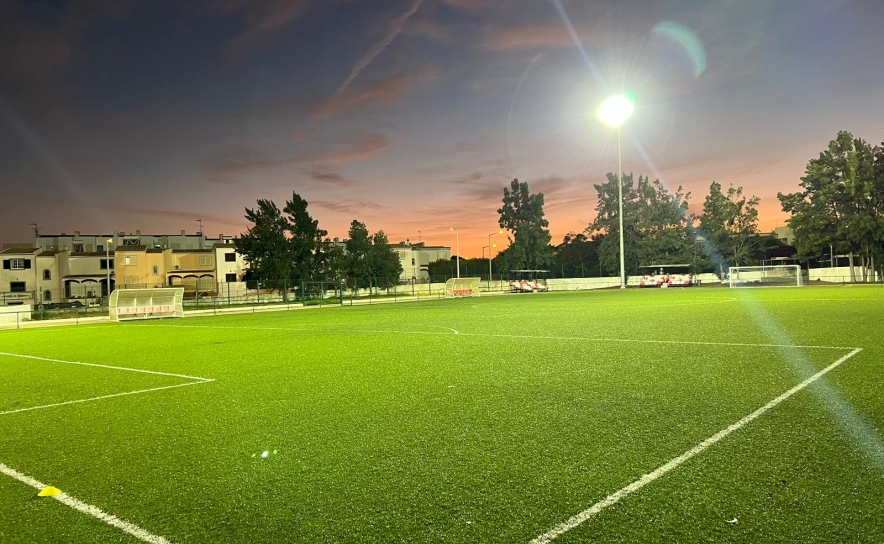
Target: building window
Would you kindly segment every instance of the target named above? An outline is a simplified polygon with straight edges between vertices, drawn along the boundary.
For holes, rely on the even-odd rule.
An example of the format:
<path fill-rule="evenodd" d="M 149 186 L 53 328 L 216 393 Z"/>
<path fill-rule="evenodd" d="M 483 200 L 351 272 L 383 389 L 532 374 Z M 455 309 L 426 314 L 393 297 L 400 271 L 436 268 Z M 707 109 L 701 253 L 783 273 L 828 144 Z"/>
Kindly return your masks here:
<path fill-rule="evenodd" d="M 415 264 L 415 258 L 412 258 L 411 261 L 411 265 L 414 266 L 415 266 L 416 262 Z"/>
<path fill-rule="evenodd" d="M 84 251 L 84 244 L 80 243 L 74 243 L 73 246 L 73 252 L 76 253 L 83 253 Z"/>
<path fill-rule="evenodd" d="M 108 268 L 108 261 L 110 264 L 110 268 L 114 268 L 114 259 L 110 259 L 109 261 L 106 259 L 100 259 L 100 269 L 103 270 L 107 270 Z"/>
<path fill-rule="evenodd" d="M 20 293 L 26 292 L 26 282 L 10 282 L 10 292 L 22 292 Z"/>
<path fill-rule="evenodd" d="M 13 270 L 24 270 L 25 268 L 25 263 L 24 259 L 11 259 L 10 262 L 10 268 Z"/>
<path fill-rule="evenodd" d="M 158 265 L 153 265 L 152 268 L 152 275 L 157 276 L 159 273 L 159 269 Z"/>
<path fill-rule="evenodd" d="M 124 259 L 124 265 L 128 266 L 132 266 L 137 265 L 137 257 L 135 256 L 125 256 Z"/>
<path fill-rule="evenodd" d="M 225 277 L 225 281 L 229 283 L 237 282 L 237 275 L 234 273 L 227 273 Z"/>
<path fill-rule="evenodd" d="M 48 269 L 44 269 L 43 272 L 43 280 L 47 281 L 51 280 L 51 271 Z"/>
<path fill-rule="evenodd" d="M 225 256 L 225 262 L 236 262 L 236 254 L 234 253 L 226 253 Z"/>
<path fill-rule="evenodd" d="M 138 283 L 138 277 L 136 276 L 129 276 L 125 277 L 124 282 L 127 285 L 133 285 Z"/>
<path fill-rule="evenodd" d="M 199 259 L 199 265 L 202 266 L 211 266 L 212 264 L 211 256 L 200 256 Z"/>
<path fill-rule="evenodd" d="M 45 290 L 43 294 L 43 300 L 48 302 L 52 300 L 52 294 L 50 290 Z"/>
<path fill-rule="evenodd" d="M 98 245 L 97 246 L 97 252 L 103 252 L 104 250 L 104 246 L 100 244 Z"/>

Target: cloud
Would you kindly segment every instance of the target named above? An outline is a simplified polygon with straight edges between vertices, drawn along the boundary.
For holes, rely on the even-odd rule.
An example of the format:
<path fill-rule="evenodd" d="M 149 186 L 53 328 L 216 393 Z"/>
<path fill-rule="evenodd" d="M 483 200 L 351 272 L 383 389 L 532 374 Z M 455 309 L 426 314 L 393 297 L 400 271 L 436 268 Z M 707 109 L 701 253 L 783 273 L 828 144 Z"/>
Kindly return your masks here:
<path fill-rule="evenodd" d="M 229 225 L 239 225 L 240 221 L 233 221 L 228 217 L 217 216 L 196 211 L 178 211 L 165 209 L 132 207 L 121 206 L 117 203 L 108 207 L 114 214 L 121 214 L 125 216 L 132 214 L 144 215 L 152 217 L 164 217 L 174 219 L 181 219 L 186 220 L 191 225 L 196 217 L 202 218 L 203 222 L 208 222 Z"/>
<path fill-rule="evenodd" d="M 496 7 L 500 5 L 500 0 L 439 0 L 444 4 L 457 8 L 472 9 L 480 9 L 494 6 Z"/>
<path fill-rule="evenodd" d="M 345 80 L 336 92 L 336 96 L 342 94 L 356 77 L 378 56 L 389 46 L 402 31 L 407 20 L 419 9 L 424 0 L 415 0 L 407 11 L 395 19 L 388 32 L 383 39 L 375 44 L 367 51 L 363 57 L 353 68 L 349 76 Z"/>
<path fill-rule="evenodd" d="M 336 184 L 347 186 L 353 185 L 353 181 L 346 178 L 340 173 L 323 168 L 317 168 L 313 169 L 303 169 L 302 172 L 313 180 L 321 183 Z"/>
<path fill-rule="evenodd" d="M 242 178 L 250 176 L 260 172 L 286 165 L 291 163 L 291 159 L 281 159 L 273 157 L 253 149 L 242 148 L 229 150 L 210 158 L 203 163 L 202 171 L 208 181 L 218 183 L 226 183 L 242 181 Z"/>
<path fill-rule="evenodd" d="M 221 11 L 245 11 L 243 16 L 247 21 L 245 26 L 230 42 L 231 51 L 239 52 L 246 48 L 266 33 L 280 29 L 306 13 L 308 6 L 307 0 L 275 0 L 257 1 L 229 0 L 218 4 L 217 9 Z"/>
<path fill-rule="evenodd" d="M 557 22 L 544 25 L 529 25 L 506 28 L 490 28 L 481 47 L 489 51 L 500 51 L 529 48 L 556 47 L 570 47 L 574 44 L 573 40 L 567 30 L 562 24 Z M 585 36 L 589 34 L 588 29 L 576 28 L 578 35 Z M 583 39 L 584 44 L 588 40 Z"/>
<path fill-rule="evenodd" d="M 402 30 L 403 34 L 420 37 L 429 40 L 449 45 L 457 45 L 463 43 L 464 34 L 468 31 L 468 27 L 461 25 L 441 25 L 429 20 L 413 20 Z"/>
<path fill-rule="evenodd" d="M 369 161 L 379 158 L 387 154 L 391 142 L 384 134 L 369 134 L 354 142 L 347 142 L 334 144 L 330 147 L 322 150 L 303 154 L 294 160 L 299 163 L 313 163 L 327 165 Z"/>
<path fill-rule="evenodd" d="M 362 212 L 367 209 L 380 210 L 384 208 L 383 206 L 367 201 L 353 201 L 349 202 L 339 201 L 333 201 L 315 200 L 310 202 L 310 204 L 334 212 L 356 214 Z"/>
<path fill-rule="evenodd" d="M 74 0 L 46 18 L 49 22 L 30 17 L 14 2 L 0 2 L 0 71 L 13 76 L 40 76 L 50 73 L 71 60 L 80 49 L 80 44 L 86 32 L 97 22 L 107 19 L 123 20 L 132 12 L 138 0 L 100 1 Z M 54 8 L 50 7 L 43 11 L 52 12 Z"/>
<path fill-rule="evenodd" d="M 335 115 L 359 106 L 391 103 L 405 91 L 415 85 L 418 80 L 412 75 L 400 75 L 382 81 L 373 85 L 359 89 L 354 92 L 343 95 L 336 95 L 331 98 L 316 105 L 312 108 L 308 118 L 312 121 Z"/>

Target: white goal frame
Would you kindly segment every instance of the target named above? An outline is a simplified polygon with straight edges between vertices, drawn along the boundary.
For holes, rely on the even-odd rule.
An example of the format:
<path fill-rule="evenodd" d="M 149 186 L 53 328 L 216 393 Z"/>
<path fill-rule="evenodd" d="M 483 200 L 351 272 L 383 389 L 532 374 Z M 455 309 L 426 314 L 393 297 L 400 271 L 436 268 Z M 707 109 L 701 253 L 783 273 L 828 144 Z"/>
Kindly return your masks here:
<path fill-rule="evenodd" d="M 110 318 L 115 321 L 158 318 L 184 317 L 183 306 L 184 287 L 170 287 L 166 288 L 117 289 L 111 293 L 108 306 Z"/>
<path fill-rule="evenodd" d="M 728 277 L 730 288 L 768 286 L 793 286 L 801 287 L 804 283 L 800 265 L 770 265 L 768 266 L 748 266 L 730 267 Z"/>
<path fill-rule="evenodd" d="M 481 278 L 451 278 L 445 282 L 444 297 L 447 298 L 474 297 L 480 296 L 479 289 Z"/>

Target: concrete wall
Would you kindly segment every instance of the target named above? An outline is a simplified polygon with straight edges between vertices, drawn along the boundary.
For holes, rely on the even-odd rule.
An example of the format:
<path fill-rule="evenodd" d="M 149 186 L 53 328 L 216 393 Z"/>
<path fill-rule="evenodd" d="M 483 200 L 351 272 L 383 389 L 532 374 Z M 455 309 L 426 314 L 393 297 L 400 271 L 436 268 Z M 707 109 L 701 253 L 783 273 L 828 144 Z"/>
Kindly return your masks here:
<path fill-rule="evenodd" d="M 21 321 L 30 321 L 31 317 L 32 305 L 18 305 L 16 306 L 0 306 L 0 325 L 16 324 Z"/>
<path fill-rule="evenodd" d="M 826 282 L 845 283 L 851 281 L 850 267 L 837 267 L 810 269 L 808 278 L 810 282 L 819 281 Z M 858 267 L 854 267 L 855 276 L 855 280 L 859 282 L 863 281 L 862 270 Z M 867 281 L 879 281 L 882 279 L 876 274 L 874 278 L 867 278 Z"/>

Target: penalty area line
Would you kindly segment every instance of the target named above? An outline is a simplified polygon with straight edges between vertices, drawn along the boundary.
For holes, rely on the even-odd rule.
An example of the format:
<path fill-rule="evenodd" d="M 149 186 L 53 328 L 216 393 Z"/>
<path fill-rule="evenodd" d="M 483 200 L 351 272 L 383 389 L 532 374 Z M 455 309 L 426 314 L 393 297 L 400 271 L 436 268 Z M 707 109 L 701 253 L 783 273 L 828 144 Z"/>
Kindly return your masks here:
<path fill-rule="evenodd" d="M 572 517 L 533 539 L 529 544 L 548 544 L 558 537 L 572 530 L 595 516 L 605 509 L 615 504 L 625 497 L 637 491 L 668 473 L 715 444 L 732 433 L 740 429 L 807 387 L 860 352 L 863 348 L 857 348 L 849 353 L 738 421 L 696 445 L 682 454 L 670 460 L 653 471 L 643 476 Z"/>
<path fill-rule="evenodd" d="M 86 503 L 64 492 L 62 492 L 52 498 L 73 509 L 93 517 L 106 524 L 110 525 L 127 533 L 144 542 L 152 544 L 171 544 L 171 542 L 163 537 L 154 534 L 134 524 L 106 512 L 95 506 Z M 21 473 L 0 462 L 0 472 L 21 482 L 39 491 L 48 486 L 31 477 Z"/>

